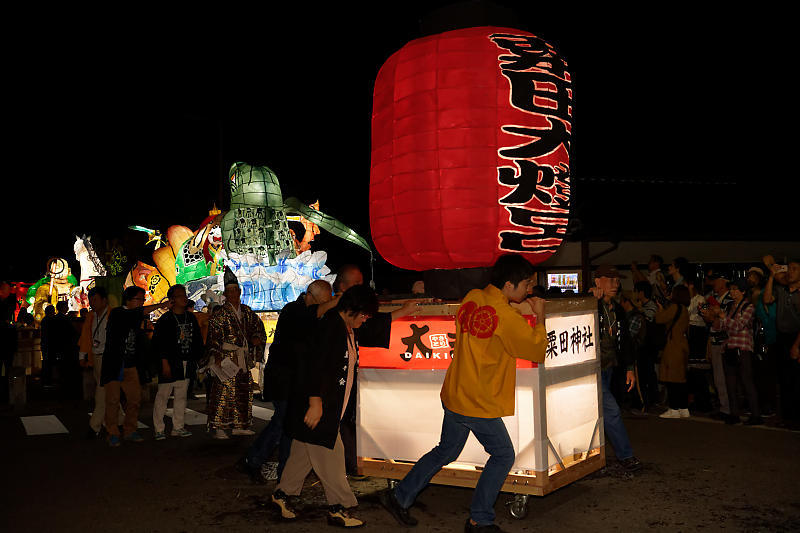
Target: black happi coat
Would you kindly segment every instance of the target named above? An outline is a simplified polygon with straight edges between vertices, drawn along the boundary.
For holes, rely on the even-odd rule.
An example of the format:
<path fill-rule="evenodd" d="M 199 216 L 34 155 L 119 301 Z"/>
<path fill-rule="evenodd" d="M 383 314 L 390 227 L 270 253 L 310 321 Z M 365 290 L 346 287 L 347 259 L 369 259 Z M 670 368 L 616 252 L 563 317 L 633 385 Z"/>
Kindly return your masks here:
<path fill-rule="evenodd" d="M 142 308 L 128 309 L 119 307 L 110 311 L 107 328 L 107 337 L 101 370 L 101 386 L 118 379 L 123 363 L 125 344 L 129 331 L 134 330 L 136 334 L 135 365 L 138 371 L 140 382 L 144 383 L 149 379 L 147 366 L 148 360 L 146 356 L 148 348 L 148 341 L 143 327 L 145 316 Z"/>
<path fill-rule="evenodd" d="M 186 311 L 180 321 L 188 321 L 192 328 L 191 347 L 189 353 L 185 355 L 182 353 L 179 333 L 179 322 L 176 314 L 170 310 L 162 315 L 155 324 L 151 349 L 153 364 L 157 370 L 159 383 L 170 383 L 188 378 L 184 374 L 183 361 L 196 361 L 202 357 L 204 352 L 204 345 L 201 331 L 196 318 L 193 313 Z M 165 378 L 162 373 L 162 359 L 167 359 L 170 368 L 171 378 Z"/>
<path fill-rule="evenodd" d="M 292 382 L 294 381 L 299 359 L 306 356 L 312 345 L 315 329 L 319 321 L 317 317 L 317 305 L 305 306 L 305 293 L 300 295 L 296 301 L 289 303 L 282 309 L 276 325 L 273 341 L 269 349 L 269 356 L 265 367 L 263 399 L 281 401 L 288 400 Z"/>
<path fill-rule="evenodd" d="M 349 359 L 347 326 L 336 309 L 332 309 L 321 318 L 317 326 L 311 347 L 303 357 L 298 358 L 297 371 L 289 399 L 289 405 L 286 423 L 286 430 L 290 437 L 300 441 L 333 449 L 337 438 L 344 400 Z M 303 421 L 309 405 L 308 398 L 315 396 L 322 397 L 322 416 L 317 426 L 312 430 Z M 353 380 L 353 388 L 355 388 L 356 365 Z"/>

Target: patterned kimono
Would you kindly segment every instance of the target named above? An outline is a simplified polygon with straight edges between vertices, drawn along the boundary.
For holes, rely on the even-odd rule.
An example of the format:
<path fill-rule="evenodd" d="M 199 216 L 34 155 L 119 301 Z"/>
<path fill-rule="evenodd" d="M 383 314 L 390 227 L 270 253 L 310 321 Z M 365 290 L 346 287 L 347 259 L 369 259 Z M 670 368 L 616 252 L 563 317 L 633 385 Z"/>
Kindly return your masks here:
<path fill-rule="evenodd" d="M 221 311 L 209 319 L 206 349 L 206 356 L 209 363 L 221 364 L 227 358 L 239 363 L 243 369 L 233 378 L 224 382 L 212 375 L 212 383 L 209 400 L 208 421 L 209 432 L 218 429 L 246 429 L 252 424 L 252 410 L 253 396 L 250 371 L 256 360 L 262 360 L 267 337 L 263 323 L 249 307 L 240 304 L 241 321 L 237 316 L 231 304 L 225 303 Z M 237 359 L 237 348 L 248 347 L 243 361 Z M 254 347 L 251 342 L 255 338 L 261 339 L 261 343 Z"/>

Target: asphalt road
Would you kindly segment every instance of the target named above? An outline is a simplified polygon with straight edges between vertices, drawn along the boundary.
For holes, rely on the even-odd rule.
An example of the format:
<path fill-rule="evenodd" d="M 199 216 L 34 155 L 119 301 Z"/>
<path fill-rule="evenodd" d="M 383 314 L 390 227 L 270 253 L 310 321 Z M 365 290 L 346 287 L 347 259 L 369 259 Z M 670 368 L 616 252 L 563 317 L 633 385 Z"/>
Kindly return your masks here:
<path fill-rule="evenodd" d="M 316 532 L 326 529 L 324 492 L 312 473 L 303 494 L 303 518 L 293 523 L 282 523 L 266 501 L 275 484 L 255 485 L 232 467 L 255 437 L 239 437 L 226 441 L 211 440 L 202 426 L 190 426 L 193 437 L 154 442 L 152 429 L 141 430 L 147 440 L 141 444 L 126 443 L 112 450 L 101 440 L 86 440 L 87 408 L 83 402 L 62 403 L 41 399 L 19 411 L 0 406 L 0 463 L 2 467 L 0 530 L 12 532 L 212 532 Z M 637 456 L 644 462 L 644 469 L 632 477 L 624 475 L 611 458 L 607 469 L 543 497 L 531 499 L 528 516 L 521 520 L 511 518 L 505 505 L 511 497 L 502 493 L 496 505 L 499 526 L 510 532 L 535 531 L 800 531 L 800 500 L 797 481 L 800 477 L 800 433 L 762 427 L 729 426 L 700 417 L 678 420 L 626 416 L 626 423 Z M 412 512 L 420 521 L 416 532 L 463 531 L 472 490 L 433 485 L 422 493 Z M 368 523 L 362 531 L 402 531 L 377 502 L 376 491 L 386 488 L 386 480 L 372 478 L 351 483 L 360 502 L 357 514 Z M 28 437 L 19 416 L 56 415 L 70 433 Z M 151 404 L 143 404 L 139 420 L 151 427 Z M 205 400 L 194 400 L 188 406 L 201 412 Z M 257 419 L 256 430 L 263 428 L 265 422 Z"/>

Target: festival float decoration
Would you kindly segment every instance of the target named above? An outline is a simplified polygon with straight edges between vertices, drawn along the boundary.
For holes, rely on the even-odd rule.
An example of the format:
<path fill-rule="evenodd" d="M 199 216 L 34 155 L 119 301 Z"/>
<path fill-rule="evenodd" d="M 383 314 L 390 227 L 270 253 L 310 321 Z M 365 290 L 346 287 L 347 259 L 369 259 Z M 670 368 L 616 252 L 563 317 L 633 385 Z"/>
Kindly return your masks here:
<path fill-rule="evenodd" d="M 231 208 L 222 218 L 221 227 L 222 239 L 227 257 L 226 264 L 234 271 L 242 286 L 242 302 L 256 310 L 277 310 L 295 299 L 313 279 L 331 279 L 330 271 L 324 264 L 327 255 L 323 252 L 310 253 L 310 242 L 321 229 L 356 245 L 371 253 L 368 243 L 354 231 L 334 218 L 319 211 L 318 204 L 307 206 L 295 198 L 283 198 L 278 178 L 269 168 L 240 162 L 232 165 L 229 172 L 231 192 Z M 297 241 L 287 222 L 296 216 L 306 229 L 302 241 Z"/>
<path fill-rule="evenodd" d="M 504 253 L 522 253 L 534 265 L 554 254 L 564 236 L 568 221 L 570 194 L 569 156 L 572 114 L 572 88 L 566 62 L 550 44 L 529 33 L 516 30 L 483 27 L 453 31 L 412 41 L 390 57 L 380 69 L 375 85 L 372 121 L 372 153 L 370 183 L 370 226 L 377 251 L 393 265 L 410 270 L 447 269 L 489 266 Z"/>
<path fill-rule="evenodd" d="M 571 83 L 566 63 L 548 43 L 527 32 L 505 28 L 483 27 L 453 31 L 412 41 L 388 59 L 377 76 L 374 95 L 370 189 L 371 232 L 378 252 L 394 266 L 414 270 L 489 267 L 504 253 L 520 253 L 534 265 L 552 255 L 562 241 L 568 220 L 570 191 L 569 156 L 571 125 Z M 543 495 L 604 466 L 596 299 L 590 298 L 563 299 L 547 303 L 545 326 L 549 343 L 543 365 L 519 360 L 516 373 L 516 416 L 504 418 L 517 458 L 502 490 L 516 495 L 509 509 L 517 519 L 526 515 L 528 495 Z M 357 417 L 359 468 L 362 474 L 402 480 L 414 462 L 437 443 L 441 431 L 440 389 L 455 349 L 455 315 L 460 304 L 428 302 L 418 315 L 393 320 L 389 349 L 361 347 Z M 462 454 L 433 478 L 434 483 L 474 487 L 488 456 L 471 434 Z M 519 310 L 533 323 L 532 312 L 526 303 Z M 399 303 L 384 304 L 383 311 L 394 310 Z"/>
<path fill-rule="evenodd" d="M 36 322 L 40 323 L 44 316 L 44 310 L 49 305 L 54 305 L 59 301 L 70 301 L 76 287 L 80 290 L 79 282 L 72 273 L 67 260 L 60 258 L 50 258 L 47 264 L 47 274 L 27 289 L 26 301 L 33 306 L 33 315 Z M 76 310 L 73 305 L 71 302 L 69 310 Z"/>

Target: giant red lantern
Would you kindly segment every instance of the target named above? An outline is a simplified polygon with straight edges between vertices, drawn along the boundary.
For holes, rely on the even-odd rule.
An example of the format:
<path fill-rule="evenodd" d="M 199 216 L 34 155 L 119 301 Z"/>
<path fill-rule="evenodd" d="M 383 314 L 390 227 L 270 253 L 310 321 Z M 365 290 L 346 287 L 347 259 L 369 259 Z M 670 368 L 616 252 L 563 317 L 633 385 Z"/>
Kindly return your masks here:
<path fill-rule="evenodd" d="M 571 128 L 571 83 L 565 60 L 546 42 L 528 32 L 498 27 L 478 27 L 448 32 L 412 41 L 386 60 L 376 79 L 372 121 L 372 154 L 370 184 L 370 220 L 373 239 L 378 252 L 396 267 L 417 270 L 490 266 L 498 256 L 511 252 L 523 253 L 534 264 L 552 255 L 562 241 L 568 220 L 570 192 L 569 155 Z"/>

